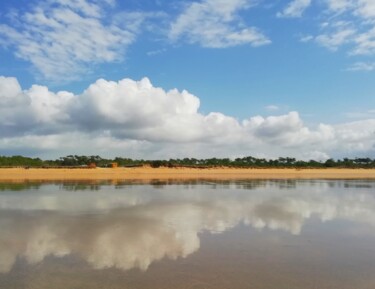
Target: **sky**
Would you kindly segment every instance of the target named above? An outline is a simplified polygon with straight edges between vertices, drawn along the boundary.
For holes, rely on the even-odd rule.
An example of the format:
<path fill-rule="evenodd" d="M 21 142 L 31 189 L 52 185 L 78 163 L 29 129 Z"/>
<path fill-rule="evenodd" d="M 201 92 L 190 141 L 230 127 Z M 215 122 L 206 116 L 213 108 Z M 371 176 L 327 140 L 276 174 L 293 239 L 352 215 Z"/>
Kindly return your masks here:
<path fill-rule="evenodd" d="M 47 159 L 73 154 L 112 157 L 116 156 L 149 159 L 229 157 L 233 158 L 247 156 L 273 158 L 288 156 L 306 160 L 351 157 L 375 157 L 375 0 L 206 0 L 187 1 L 179 0 L 123 0 L 19 0 L 15 1 L 0 1 L 0 155 L 22 155 Z"/>

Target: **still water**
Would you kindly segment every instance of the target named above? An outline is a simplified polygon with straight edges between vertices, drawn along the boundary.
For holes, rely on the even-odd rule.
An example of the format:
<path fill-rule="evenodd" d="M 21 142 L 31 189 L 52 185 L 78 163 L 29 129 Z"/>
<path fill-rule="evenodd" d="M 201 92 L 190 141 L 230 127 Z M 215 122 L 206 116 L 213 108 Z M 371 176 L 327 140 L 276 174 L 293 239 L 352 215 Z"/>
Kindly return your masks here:
<path fill-rule="evenodd" d="M 375 181 L 274 180 L 201 181 L 176 181 L 141 183 L 40 183 L 0 184 L 0 288 L 6 289 L 47 288 L 62 289 L 187 288 L 203 288 L 312 289 L 375 289 Z"/>

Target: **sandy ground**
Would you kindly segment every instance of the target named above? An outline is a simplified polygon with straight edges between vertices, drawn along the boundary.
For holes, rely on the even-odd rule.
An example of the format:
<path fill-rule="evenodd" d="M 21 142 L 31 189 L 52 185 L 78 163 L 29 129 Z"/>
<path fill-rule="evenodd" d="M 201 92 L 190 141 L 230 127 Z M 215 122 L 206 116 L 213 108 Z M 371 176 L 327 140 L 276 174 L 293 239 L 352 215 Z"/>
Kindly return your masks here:
<path fill-rule="evenodd" d="M 20 168 L 0 168 L 0 181 L 13 181 L 44 180 L 48 181 L 59 180 L 149 180 L 158 179 L 162 180 L 173 179 L 221 179 L 225 180 L 230 179 L 324 179 L 375 179 L 375 169 L 248 169 L 226 168 L 195 169 L 185 168 L 123 168 L 69 169 L 40 169 L 32 168 L 28 169 Z"/>

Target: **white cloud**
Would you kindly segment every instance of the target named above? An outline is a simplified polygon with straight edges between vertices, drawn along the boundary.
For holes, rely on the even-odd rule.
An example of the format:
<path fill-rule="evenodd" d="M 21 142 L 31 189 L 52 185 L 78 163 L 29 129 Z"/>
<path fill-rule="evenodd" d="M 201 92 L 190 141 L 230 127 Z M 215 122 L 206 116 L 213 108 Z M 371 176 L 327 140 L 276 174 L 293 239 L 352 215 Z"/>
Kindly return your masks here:
<path fill-rule="evenodd" d="M 316 42 L 325 47 L 332 50 L 336 50 L 341 46 L 345 44 L 347 44 L 353 41 L 353 36 L 355 36 L 356 32 L 356 30 L 351 28 L 343 27 L 338 28 L 338 29 L 331 33 L 326 33 L 319 35 L 315 38 Z"/>
<path fill-rule="evenodd" d="M 361 27 L 352 23 L 339 21 L 340 22 L 336 22 L 330 23 L 324 26 L 323 31 L 313 39 L 319 44 L 331 50 L 335 51 L 344 46 L 348 47 L 350 55 L 363 56 L 371 56 L 375 55 L 375 26 L 370 29 L 364 29 Z"/>
<path fill-rule="evenodd" d="M 299 151 L 304 145 L 307 152 L 318 148 L 317 144 L 320 142 L 325 142 L 327 144 L 335 138 L 335 132 L 333 127 L 328 125 L 320 124 L 317 129 L 313 131 L 304 125 L 302 120 L 297 112 L 291 112 L 285 115 L 275 116 L 270 116 L 266 118 L 259 116 L 254 117 L 244 121 L 244 125 L 249 134 L 253 135 L 262 141 L 263 145 L 272 145 L 277 152 L 277 146 L 282 146 L 286 150 L 291 150 L 298 148 Z M 319 148 L 323 149 L 324 146 L 320 145 Z"/>
<path fill-rule="evenodd" d="M 268 111 L 277 111 L 281 108 L 279 106 L 275 105 L 269 105 L 264 108 Z"/>
<path fill-rule="evenodd" d="M 98 1 L 82 0 L 76 1 L 68 0 L 48 1 L 40 1 L 30 12 L 18 13 L 16 19 L 12 21 L 12 26 L 4 24 L 0 25 L 1 45 L 11 48 L 17 57 L 30 62 L 37 71 L 46 79 L 57 81 L 74 79 L 89 71 L 89 66 L 102 63 L 122 60 L 127 47 L 134 42 L 141 22 L 144 16 L 137 14 L 136 20 L 133 15 L 125 15 L 121 24 L 114 21 L 108 9 L 112 8 L 109 1 Z"/>
<path fill-rule="evenodd" d="M 198 2 L 194 2 L 188 5 L 172 24 L 169 33 L 169 38 L 173 41 L 183 39 L 189 43 L 196 43 L 204 47 L 217 48 L 221 48 L 247 44 L 254 46 L 259 46 L 269 44 L 270 40 L 255 27 L 247 27 L 243 25 L 242 20 L 238 14 L 242 10 L 248 9 L 253 3 L 253 1 L 245 0 L 203 0 Z"/>
<path fill-rule="evenodd" d="M 277 13 L 278 18 L 279 17 L 296 18 L 301 17 L 303 13 L 311 4 L 311 0 L 293 0 L 293 1 L 289 3 L 285 9 L 281 12 Z"/>
<path fill-rule="evenodd" d="M 375 109 L 369 109 L 371 110 L 363 111 L 358 111 L 345 113 L 344 115 L 349 118 L 356 119 L 362 119 L 367 118 L 367 119 L 371 118 L 375 118 Z"/>
<path fill-rule="evenodd" d="M 148 57 L 149 56 L 154 56 L 165 53 L 167 50 L 163 48 L 164 49 L 161 49 L 149 51 L 146 53 Z"/>
<path fill-rule="evenodd" d="M 356 44 L 355 48 L 354 48 L 352 53 L 354 54 L 361 55 L 375 55 L 375 25 L 373 28 L 365 32 L 361 33 L 356 36 L 354 40 Z"/>
<path fill-rule="evenodd" d="M 348 151 L 352 151 L 365 152 L 369 151 L 374 150 L 375 146 L 375 119 L 369 119 L 367 120 L 361 120 L 353 122 L 342 124 L 336 125 L 337 142 L 342 144 L 341 146 Z"/>
<path fill-rule="evenodd" d="M 373 153 L 375 144 L 374 133 L 375 119 L 360 120 L 354 123 L 345 123 L 337 125 L 321 124 L 315 127 L 308 127 L 301 118 L 298 112 L 290 112 L 284 115 L 263 117 L 255 116 L 242 121 L 218 112 L 203 114 L 199 112 L 200 99 L 187 91 L 179 91 L 175 89 L 168 91 L 152 85 L 149 79 L 145 78 L 139 81 L 124 79 L 117 82 L 100 79 L 91 85 L 81 94 L 76 95 L 65 91 L 54 93 L 44 86 L 34 85 L 29 89 L 23 91 L 15 78 L 0 77 L 0 131 L 1 135 L 0 148 L 5 153 L 17 153 L 28 152 L 43 156 L 57 157 L 67 153 L 100 154 L 104 156 L 129 155 L 136 157 L 163 158 L 189 156 L 202 157 L 216 156 L 263 155 L 274 157 L 285 155 L 306 158 L 314 152 L 324 155 L 344 156 L 348 153 Z"/>
<path fill-rule="evenodd" d="M 304 43 L 312 41 L 314 38 L 312 35 L 308 35 L 306 36 L 302 36 L 300 39 L 301 42 L 306 42 Z"/>
<path fill-rule="evenodd" d="M 353 64 L 346 70 L 351 71 L 371 71 L 375 70 L 375 62 L 357 62 Z"/>
<path fill-rule="evenodd" d="M 321 32 L 314 36 L 309 36 L 306 38 L 302 38 L 301 42 L 307 42 L 311 40 L 315 40 L 319 44 L 329 49 L 334 51 L 345 46 L 351 55 L 360 55 L 371 56 L 375 55 L 375 2 L 372 0 L 327 0 L 323 2 L 329 8 L 324 11 L 321 17 L 323 21 L 321 25 Z M 293 3 L 302 8 L 296 3 L 310 2 L 312 1 L 296 1 L 290 3 L 288 9 Z M 296 16 L 301 16 L 300 10 L 297 9 Z M 293 16 L 293 9 L 291 13 Z"/>
<path fill-rule="evenodd" d="M 362 17 L 368 19 L 375 20 L 375 2 L 372 0 L 358 0 L 357 3 L 357 8 L 355 12 Z"/>
<path fill-rule="evenodd" d="M 3 76 L 0 76 L 0 101 L 1 106 L 15 106 L 22 102 L 23 100 L 21 88 L 16 78 L 12 78 L 12 77 L 8 78 Z"/>
<path fill-rule="evenodd" d="M 349 9 L 353 7 L 353 0 L 326 0 L 327 4 L 328 4 L 328 8 L 332 11 L 336 13 L 338 12 L 342 12 Z"/>

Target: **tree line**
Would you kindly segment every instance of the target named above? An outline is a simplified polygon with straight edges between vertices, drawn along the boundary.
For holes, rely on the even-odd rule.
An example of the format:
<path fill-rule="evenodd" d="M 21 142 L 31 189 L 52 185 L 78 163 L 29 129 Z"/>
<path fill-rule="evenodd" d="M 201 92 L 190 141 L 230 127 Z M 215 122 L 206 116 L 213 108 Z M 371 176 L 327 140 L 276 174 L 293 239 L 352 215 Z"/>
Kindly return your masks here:
<path fill-rule="evenodd" d="M 222 167 L 249 168 L 375 168 L 375 159 L 367 158 L 357 158 L 329 159 L 325 161 L 310 160 L 308 161 L 299 160 L 289 157 L 280 157 L 276 159 L 257 158 L 250 156 L 232 159 L 228 158 L 213 158 L 201 159 L 191 158 L 160 160 L 134 160 L 130 158 L 117 157 L 113 159 L 108 159 L 97 156 L 89 156 L 69 155 L 53 160 L 43 160 L 39 158 L 32 158 L 21 156 L 0 156 L 0 167 L 84 167 L 93 164 L 99 167 L 108 167 L 112 163 L 116 163 L 121 167 L 151 166 L 152 167 L 184 167 L 199 168 Z"/>

